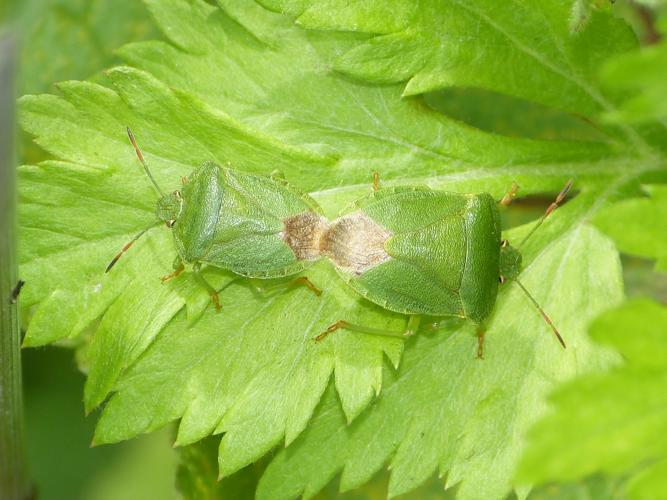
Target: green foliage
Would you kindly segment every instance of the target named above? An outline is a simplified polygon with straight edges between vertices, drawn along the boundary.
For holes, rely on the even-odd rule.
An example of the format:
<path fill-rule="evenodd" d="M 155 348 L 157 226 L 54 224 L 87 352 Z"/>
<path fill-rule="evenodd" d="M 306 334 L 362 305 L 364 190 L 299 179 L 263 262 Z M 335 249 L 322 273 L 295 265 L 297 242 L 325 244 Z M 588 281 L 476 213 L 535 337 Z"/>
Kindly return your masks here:
<path fill-rule="evenodd" d="M 49 91 L 53 83 L 65 79 L 89 78 L 117 60 L 112 51 L 126 41 L 156 36 L 157 32 L 152 27 L 142 2 L 125 2 L 121 8 L 113 0 L 8 0 L 4 7 L 6 16 L 22 38 L 22 58 L 18 86 L 21 93 Z"/>
<path fill-rule="evenodd" d="M 182 460 L 177 477 L 178 490 L 186 500 L 221 500 L 230 499 L 237 500 L 254 499 L 257 485 L 268 464 L 270 456 L 244 468 L 230 476 L 221 479 L 217 479 L 217 438 L 210 437 L 191 445 L 179 449 Z M 388 473 L 377 475 L 362 487 L 350 492 L 339 493 L 336 480 L 331 482 L 322 490 L 314 496 L 315 500 L 376 500 L 386 497 Z M 419 488 L 412 492 L 401 496 L 401 500 L 450 500 L 455 498 L 455 490 L 443 491 L 441 479 L 433 477 Z M 558 498 L 550 495 L 549 499 Z"/>
<path fill-rule="evenodd" d="M 458 487 L 459 498 L 500 498 L 509 493 L 525 430 L 545 412 L 544 395 L 559 381 L 606 367 L 617 357 L 589 342 L 584 333 L 588 321 L 623 298 L 617 249 L 589 221 L 629 183 L 664 167 L 664 160 L 652 147 L 660 136 L 626 124 L 613 131 L 600 127 L 595 142 L 541 141 L 486 133 L 448 118 L 409 94 L 446 85 L 474 85 L 588 115 L 613 110 L 616 97 L 598 86 L 594 77 L 601 61 L 635 45 L 623 23 L 599 9 L 575 35 L 569 29 L 567 11 L 560 2 L 521 4 L 521 23 L 487 2 L 451 4 L 451 19 L 427 10 L 416 12 L 407 1 L 388 10 L 382 3 L 285 5 L 305 26 L 350 27 L 384 35 L 304 30 L 286 17 L 246 1 L 220 0 L 220 8 L 199 0 L 145 0 L 167 41 L 133 43 L 117 51 L 127 65 L 111 69 L 100 83 L 70 81 L 58 85 L 59 95 L 25 96 L 21 102 L 23 126 L 55 160 L 20 168 L 21 250 L 24 313 L 30 317 L 25 344 L 32 347 L 58 341 L 78 344 L 88 375 L 84 398 L 88 412 L 106 401 L 95 436 L 95 444 L 125 440 L 180 419 L 176 443 L 183 446 L 220 432 L 219 473 L 230 476 L 284 443 L 260 482 L 259 496 L 286 499 L 303 491 L 312 496 L 342 470 L 342 487 L 356 487 L 391 462 L 390 494 L 409 492 L 437 471 Z M 267 174 L 278 169 L 296 186 L 311 193 L 331 217 L 354 198 L 369 191 L 372 170 L 379 170 L 384 184 L 420 184 L 463 192 L 486 191 L 499 199 L 515 181 L 523 194 L 555 192 L 572 176 L 579 195 L 551 218 L 525 248 L 523 281 L 559 326 L 569 346 L 564 353 L 527 299 L 513 285 L 506 285 L 488 325 L 486 361 L 474 360 L 476 342 L 469 325 L 447 323 L 437 332 L 427 327 L 407 342 L 340 331 L 318 344 L 310 339 L 339 318 L 374 327 L 401 329 L 406 319 L 368 303 L 346 287 L 326 262 L 316 265 L 306 275 L 325 291 L 320 299 L 304 289 L 261 295 L 227 272 L 206 269 L 208 280 L 224 289 L 220 315 L 188 273 L 163 286 L 157 278 L 169 272 L 176 251 L 166 228 L 153 229 L 105 276 L 104 267 L 123 244 L 154 220 L 154 195 L 125 137 L 125 126 L 131 126 L 160 186 L 172 189 L 202 161 L 232 162 L 239 169 Z M 436 26 L 446 22 L 450 31 L 443 49 Z M 514 241 L 527 233 L 521 226 L 506 235 Z M 437 47 L 456 65 L 444 69 Z M 201 457 L 191 456 L 193 482 Z M 331 68 L 371 80 L 363 83 Z M 549 33 L 538 46 L 531 37 Z M 424 61 L 418 69 L 404 59 Z M 406 47 L 393 54 L 396 40 Z M 385 52 L 368 52 L 368 43 Z"/>
<path fill-rule="evenodd" d="M 579 225 L 531 263 L 527 286 L 536 289 L 535 276 L 551 284 L 549 289 L 561 291 L 550 296 L 543 292 L 536 297 L 555 316 L 573 351 L 562 353 L 551 335 L 518 288 L 508 290 L 501 298 L 487 337 L 487 356 L 483 363 L 474 358 L 469 325 L 461 327 L 449 335 L 443 332 L 419 335 L 406 350 L 397 374 L 388 369 L 385 375 L 387 382 L 378 403 L 349 426 L 332 391 L 328 394 L 306 431 L 287 449 L 279 453 L 260 482 L 258 498 L 291 498 L 302 492 L 308 497 L 324 485 L 342 468 L 341 488 L 346 490 L 364 483 L 388 461 L 392 471 L 388 494 L 399 495 L 417 486 L 435 471 L 447 475 L 447 485 L 459 484 L 460 498 L 496 498 L 509 489 L 511 474 L 522 441 L 517 430 L 545 409 L 540 397 L 554 382 L 578 371 L 573 358 L 587 359 L 587 364 L 577 368 L 591 370 L 604 366 L 611 357 L 591 348 L 584 335 L 583 324 L 608 304 L 620 300 L 618 270 L 613 246 L 593 229 Z M 572 294 L 564 293 L 582 286 L 581 276 L 597 277 L 585 283 L 586 291 Z M 316 462 L 311 459 L 316 453 L 322 458 Z M 576 261 L 570 260 L 569 255 L 578 255 Z"/>
<path fill-rule="evenodd" d="M 530 445 L 522 461 L 519 475 L 524 481 L 569 480 L 580 478 L 599 470 L 613 475 L 630 472 L 631 476 L 626 486 L 628 499 L 661 498 L 667 494 L 665 467 L 667 456 L 667 399 L 664 388 L 667 377 L 667 309 L 653 302 L 644 299 L 629 301 L 621 307 L 602 316 L 592 324 L 590 334 L 595 340 L 614 347 L 623 355 L 625 363 L 609 373 L 582 377 L 557 390 L 550 398 L 556 410 L 537 425 L 530 433 Z"/>
<path fill-rule="evenodd" d="M 594 472 L 602 472 L 624 481 L 624 498 L 637 499 L 658 498 L 667 495 L 667 442 L 664 438 L 667 406 L 664 389 L 667 372 L 667 309 L 647 299 L 635 299 L 603 315 L 592 324 L 590 334 L 597 341 L 613 347 L 620 352 L 625 362 L 609 373 L 578 378 L 555 391 L 551 398 L 555 410 L 531 430 L 530 443 L 519 468 L 519 479 L 525 482 L 562 481 L 579 479 Z M 596 214 L 595 224 L 614 239 L 619 249 L 627 253 L 656 260 L 656 271 L 667 271 L 667 203 L 667 192 L 664 185 L 645 185 L 644 190 L 648 196 L 620 201 Z M 666 55 L 664 42 L 659 45 L 617 57 L 607 64 L 603 74 L 606 84 L 628 92 L 620 108 L 605 115 L 607 120 L 631 123 L 655 122 L 664 127 L 666 90 L 660 81 L 663 66 L 658 61 Z"/>
<path fill-rule="evenodd" d="M 544 485 L 533 489 L 528 497 L 528 500 L 619 500 L 624 499 L 624 490 L 618 481 L 612 481 L 607 476 L 598 475 L 575 483 L 553 483 Z"/>
<path fill-rule="evenodd" d="M 41 500 L 83 499 L 88 500 L 145 500 L 151 498 L 162 500 L 177 500 L 173 479 L 178 461 L 178 454 L 171 446 L 171 429 L 151 434 L 111 447 L 90 448 L 90 440 L 96 423 L 93 418 L 85 418 L 81 410 L 81 395 L 84 379 L 73 362 L 71 350 L 57 349 L 32 349 L 24 351 L 22 356 L 25 400 L 24 410 L 26 429 L 26 451 L 31 481 Z M 58 450 L 57 456 L 52 450 Z"/>
<path fill-rule="evenodd" d="M 263 4 L 295 16 L 299 24 L 308 28 L 358 31 L 376 35 L 337 57 L 335 67 L 342 72 L 374 82 L 407 82 L 404 94 L 413 95 L 448 86 L 477 87 L 521 97 L 579 114 L 593 116 L 601 109 L 607 109 L 611 104 L 596 89 L 598 64 L 612 51 L 622 52 L 636 47 L 634 37 L 622 21 L 591 7 L 588 2 L 576 2 L 586 11 L 577 16 L 571 3 L 557 0 L 518 2 L 508 9 L 506 4 L 492 0 L 426 0 L 419 2 L 404 0 L 392 2 L 390 10 L 385 2 L 350 2 L 343 0 L 317 0 L 311 3 L 300 0 L 262 0 Z M 570 33 L 573 15 L 577 26 L 587 25 L 574 35 Z M 583 23 L 584 14 L 589 22 Z"/>
<path fill-rule="evenodd" d="M 102 70 L 119 61 L 113 52 L 119 45 L 128 41 L 158 37 L 158 32 L 150 21 L 146 8 L 138 1 L 125 2 L 120 9 L 116 0 L 1 0 L 0 5 L 0 30 L 4 21 L 20 40 L 20 61 L 16 85 L 18 94 L 53 91 L 53 83 L 61 80 L 89 78 L 93 80 L 103 80 Z M 17 152 L 21 161 L 36 162 L 46 158 L 43 151 L 31 144 L 29 134 L 21 134 Z"/>
<path fill-rule="evenodd" d="M 219 480 L 216 466 L 219 440 L 215 437 L 209 437 L 195 444 L 180 448 L 181 464 L 177 472 L 176 484 L 184 500 L 253 500 L 257 482 L 264 468 L 263 463 L 252 464 L 230 476 Z"/>
<path fill-rule="evenodd" d="M 656 269 L 667 273 L 667 188 L 663 185 L 650 185 L 645 188 L 651 197 L 633 199 L 621 201 L 611 206 L 598 214 L 595 219 L 596 225 L 613 238 L 620 250 L 626 253 L 656 260 Z"/>
<path fill-rule="evenodd" d="M 427 94 L 423 98 L 427 105 L 453 118 L 463 121 L 476 128 L 505 135 L 538 139 L 588 141 L 605 141 L 605 134 L 591 124 L 569 114 L 529 101 L 479 89 L 449 88 Z"/>
<path fill-rule="evenodd" d="M 615 58 L 605 65 L 602 75 L 607 87 L 625 93 L 625 100 L 617 110 L 607 110 L 606 119 L 612 122 L 640 123 L 650 121 L 658 121 L 664 124 L 667 119 L 667 105 L 664 84 L 667 78 L 667 42 L 663 41 L 656 45 L 645 48 L 638 52 L 631 52 Z M 667 33 L 667 17 L 663 17 L 662 22 L 662 31 Z"/>

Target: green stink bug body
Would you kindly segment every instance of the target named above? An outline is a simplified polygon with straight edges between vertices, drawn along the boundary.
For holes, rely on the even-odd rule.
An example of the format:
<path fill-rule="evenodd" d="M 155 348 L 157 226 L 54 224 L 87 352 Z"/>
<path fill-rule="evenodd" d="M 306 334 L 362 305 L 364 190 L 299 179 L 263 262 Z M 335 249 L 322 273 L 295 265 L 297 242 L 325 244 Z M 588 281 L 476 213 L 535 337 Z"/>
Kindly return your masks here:
<path fill-rule="evenodd" d="M 319 250 L 310 245 L 311 241 L 300 241 L 294 227 L 294 220 L 315 226 L 323 222 L 318 205 L 309 197 L 299 192 L 283 180 L 246 173 L 209 162 L 197 168 L 182 189 L 171 195 L 180 200 L 181 206 L 179 213 L 170 221 L 178 254 L 184 263 L 200 263 L 226 269 L 243 276 L 265 278 L 282 277 L 299 273 L 319 257 Z M 293 250 L 293 246 L 299 249 L 298 253 Z"/>
<path fill-rule="evenodd" d="M 500 240 L 500 223 L 495 201 L 487 194 L 467 195 L 433 190 L 426 188 L 390 188 L 378 191 L 356 202 L 353 209 L 333 222 L 327 236 L 325 252 L 335 264 L 339 273 L 350 286 L 365 297 L 386 309 L 405 314 L 422 314 L 434 316 L 458 316 L 481 322 L 492 310 L 497 292 Z M 366 233 L 366 238 L 355 238 L 352 234 Z"/>
<path fill-rule="evenodd" d="M 498 205 L 489 194 L 463 194 L 433 190 L 426 187 L 403 187 L 380 189 L 375 179 L 374 192 L 358 200 L 331 223 L 322 243 L 322 253 L 330 259 L 343 279 L 362 296 L 386 309 L 413 316 L 405 332 L 390 332 L 352 324 L 342 319 L 315 338 L 319 340 L 339 328 L 391 336 L 411 335 L 418 325 L 419 315 L 466 318 L 478 325 L 480 340 L 478 355 L 482 355 L 483 323 L 493 310 L 498 292 L 498 285 L 508 279 L 516 281 L 538 309 L 564 347 L 564 342 L 550 320 L 518 280 L 522 260 L 520 252 L 502 240 Z M 571 186 L 570 182 L 528 236 L 532 233 L 563 199 Z M 508 205 L 517 190 L 516 186 L 499 204 Z"/>
<path fill-rule="evenodd" d="M 140 162 L 159 196 L 156 208 L 157 219 L 172 229 L 178 255 L 174 264 L 174 272 L 162 279 L 167 281 L 183 272 L 186 264 L 191 264 L 196 278 L 209 293 L 216 307 L 220 309 L 218 293 L 199 272 L 202 265 L 218 267 L 248 278 L 278 278 L 297 274 L 323 256 L 328 258 L 346 283 L 362 296 L 386 309 L 411 316 L 405 332 L 393 332 L 339 320 L 314 339 L 319 340 L 339 329 L 404 338 L 416 331 L 421 315 L 440 317 L 452 316 L 470 320 L 479 326 L 478 356 L 482 356 L 483 324 L 494 309 L 499 284 L 508 279 L 515 281 L 531 300 L 563 346 L 564 341 L 548 317 L 518 279 L 522 258 L 520 251 L 502 240 L 498 205 L 489 194 L 465 194 L 433 190 L 426 187 L 398 187 L 379 189 L 379 175 L 374 174 L 373 192 L 357 201 L 332 222 L 326 220 L 316 202 L 280 178 L 252 174 L 206 162 L 183 181 L 182 189 L 164 195 L 150 173 L 129 128 L 128 135 Z M 571 186 L 571 180 L 521 243 L 520 247 L 563 200 Z M 107 268 L 107 273 L 138 238 L 157 224 L 142 231 L 116 255 Z M 320 291 L 304 276 L 289 283 L 305 285 L 318 295 Z M 498 204 L 507 206 L 517 192 L 515 186 Z"/>
<path fill-rule="evenodd" d="M 247 173 L 208 162 L 193 171 L 189 178 L 183 178 L 183 187 L 169 194 L 163 194 L 150 174 L 132 133 L 128 130 L 128 134 L 139 159 L 160 197 L 156 206 L 156 217 L 172 229 L 178 255 L 174 264 L 175 272 L 163 278 L 163 282 L 178 275 L 185 269 L 185 264 L 192 264 L 198 280 L 209 292 L 217 308 L 220 308 L 217 293 L 198 272 L 202 264 L 222 268 L 244 277 L 265 278 L 285 277 L 299 273 L 319 258 L 319 245 L 311 236 L 321 233 L 317 228 L 326 224 L 319 207 L 313 199 L 297 190 L 283 179 Z M 107 267 L 107 273 L 119 258 L 147 230 L 144 230 L 125 246 Z M 318 290 L 304 277 L 297 282 L 306 285 L 319 295 Z"/>

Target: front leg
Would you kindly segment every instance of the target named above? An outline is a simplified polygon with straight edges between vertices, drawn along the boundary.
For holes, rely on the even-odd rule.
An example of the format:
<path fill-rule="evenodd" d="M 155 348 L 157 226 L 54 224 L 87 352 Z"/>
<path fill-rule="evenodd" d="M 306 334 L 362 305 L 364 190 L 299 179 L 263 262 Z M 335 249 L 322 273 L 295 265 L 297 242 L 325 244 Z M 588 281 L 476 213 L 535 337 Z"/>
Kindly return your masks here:
<path fill-rule="evenodd" d="M 178 276 L 184 271 L 185 267 L 183 261 L 177 256 L 173 264 L 174 272 L 171 273 L 160 278 L 163 283 L 168 281 Z"/>

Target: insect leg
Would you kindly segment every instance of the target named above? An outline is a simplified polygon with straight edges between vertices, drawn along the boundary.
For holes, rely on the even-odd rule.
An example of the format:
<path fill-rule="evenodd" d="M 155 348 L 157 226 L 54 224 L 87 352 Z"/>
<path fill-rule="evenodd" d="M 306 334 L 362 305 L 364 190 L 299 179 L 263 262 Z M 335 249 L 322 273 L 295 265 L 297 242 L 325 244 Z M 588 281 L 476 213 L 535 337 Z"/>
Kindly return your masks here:
<path fill-rule="evenodd" d="M 163 283 L 168 281 L 178 276 L 184 271 L 185 267 L 183 263 L 179 258 L 174 264 L 174 272 L 171 273 L 160 278 Z"/>
<path fill-rule="evenodd" d="M 373 173 L 373 191 L 377 192 L 380 188 L 379 182 L 380 178 L 379 172 L 375 171 Z"/>
<path fill-rule="evenodd" d="M 311 290 L 315 295 L 319 297 L 321 295 L 322 291 L 311 282 L 306 276 L 302 276 L 291 281 L 286 286 L 304 286 Z"/>
<path fill-rule="evenodd" d="M 267 294 L 285 288 L 289 288 L 297 286 L 305 286 L 317 296 L 319 297 L 322 292 L 315 284 L 306 277 L 302 276 L 287 282 L 283 282 L 271 285 L 266 287 L 256 284 L 253 279 L 248 282 L 258 294 Z"/>
<path fill-rule="evenodd" d="M 479 324 L 477 331 L 477 338 L 478 342 L 477 351 L 477 358 L 480 359 L 484 359 L 484 341 L 486 332 L 484 328 L 480 325 Z"/>
<path fill-rule="evenodd" d="M 505 206 L 505 207 L 510 205 L 513 200 L 516 196 L 519 189 L 519 188 L 518 184 L 514 183 L 512 183 L 510 190 L 507 192 L 499 202 L 500 205 Z"/>
<path fill-rule="evenodd" d="M 343 320 L 339 320 L 328 327 L 325 331 L 314 337 L 314 341 L 320 341 L 330 334 L 340 329 L 345 329 L 351 331 L 373 335 L 400 338 L 405 338 L 413 335 L 418 329 L 421 318 L 420 316 L 410 316 L 406 328 L 403 332 L 394 331 L 378 328 L 369 327 L 353 324 Z"/>
<path fill-rule="evenodd" d="M 219 299 L 219 295 L 215 288 L 207 281 L 201 273 L 199 266 L 195 265 L 193 272 L 195 278 L 199 283 L 203 287 L 207 290 L 215 307 L 218 312 L 221 310 L 221 307 Z"/>

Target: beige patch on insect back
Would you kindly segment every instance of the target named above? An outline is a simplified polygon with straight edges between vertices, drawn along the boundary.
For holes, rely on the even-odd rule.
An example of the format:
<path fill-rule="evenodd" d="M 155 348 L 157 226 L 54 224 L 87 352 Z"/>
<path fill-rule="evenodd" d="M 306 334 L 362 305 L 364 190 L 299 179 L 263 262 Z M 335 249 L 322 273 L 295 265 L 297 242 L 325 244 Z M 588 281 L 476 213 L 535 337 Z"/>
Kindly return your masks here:
<path fill-rule="evenodd" d="M 291 248 L 298 260 L 314 260 L 320 257 L 321 251 L 321 241 L 323 234 L 327 231 L 328 227 L 326 219 L 315 213 L 308 211 L 288 218 L 283 220 L 284 229 L 281 234 L 283 241 Z"/>
<path fill-rule="evenodd" d="M 364 213 L 360 211 L 342 217 L 332 222 L 326 234 L 322 236 L 321 247 L 322 255 L 330 258 L 335 265 L 342 270 L 355 275 L 360 275 L 372 268 L 390 259 L 389 255 L 386 251 L 384 246 L 387 239 L 393 235 Z"/>

